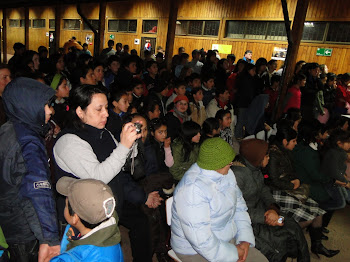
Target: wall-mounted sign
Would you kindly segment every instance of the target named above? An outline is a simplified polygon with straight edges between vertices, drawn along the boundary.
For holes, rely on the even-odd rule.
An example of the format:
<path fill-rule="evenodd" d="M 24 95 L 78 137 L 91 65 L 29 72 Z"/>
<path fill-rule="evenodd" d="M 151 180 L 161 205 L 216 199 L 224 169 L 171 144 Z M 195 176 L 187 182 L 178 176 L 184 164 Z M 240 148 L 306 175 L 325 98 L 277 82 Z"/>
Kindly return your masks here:
<path fill-rule="evenodd" d="M 86 43 L 91 45 L 93 41 L 93 35 L 91 34 L 87 34 L 86 37 Z"/>
<path fill-rule="evenodd" d="M 115 35 L 112 34 L 109 36 L 110 40 L 114 40 L 115 39 Z"/>
<path fill-rule="evenodd" d="M 287 48 L 274 47 L 274 48 L 271 59 L 278 60 L 282 60 L 284 61 L 286 57 L 287 53 Z"/>
<path fill-rule="evenodd" d="M 49 32 L 46 32 L 46 37 L 49 37 Z"/>
<path fill-rule="evenodd" d="M 217 51 L 221 54 L 231 54 L 232 50 L 232 45 L 228 45 L 216 44 L 212 44 L 212 50 L 219 50 Z"/>
<path fill-rule="evenodd" d="M 328 48 L 317 48 L 316 55 L 319 56 L 326 56 L 330 57 L 332 54 L 332 50 L 334 49 Z"/>
<path fill-rule="evenodd" d="M 134 44 L 139 45 L 140 43 L 140 39 L 134 39 Z"/>

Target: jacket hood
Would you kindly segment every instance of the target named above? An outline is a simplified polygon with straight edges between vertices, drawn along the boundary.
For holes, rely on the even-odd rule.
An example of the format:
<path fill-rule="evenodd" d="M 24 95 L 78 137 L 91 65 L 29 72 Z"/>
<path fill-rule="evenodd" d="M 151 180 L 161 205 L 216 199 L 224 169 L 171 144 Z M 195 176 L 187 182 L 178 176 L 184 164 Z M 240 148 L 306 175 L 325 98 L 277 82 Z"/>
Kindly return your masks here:
<path fill-rule="evenodd" d="M 28 78 L 20 77 L 10 82 L 6 87 L 3 94 L 4 105 L 6 113 L 10 121 L 14 123 L 21 123 L 25 125 L 30 129 L 38 133 L 41 133 L 45 125 L 45 112 L 44 107 L 55 94 L 54 90 L 48 86 L 38 81 Z"/>

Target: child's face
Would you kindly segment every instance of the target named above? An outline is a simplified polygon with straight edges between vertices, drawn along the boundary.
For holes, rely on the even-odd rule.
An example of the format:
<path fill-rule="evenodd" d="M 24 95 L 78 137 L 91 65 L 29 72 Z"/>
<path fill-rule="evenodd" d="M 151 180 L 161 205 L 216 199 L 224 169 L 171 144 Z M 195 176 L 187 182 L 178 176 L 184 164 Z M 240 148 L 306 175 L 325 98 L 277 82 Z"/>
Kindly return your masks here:
<path fill-rule="evenodd" d="M 133 88 L 133 92 L 137 97 L 138 95 L 138 97 L 143 95 L 144 90 L 142 85 L 138 85 Z"/>
<path fill-rule="evenodd" d="M 183 85 L 178 86 L 180 87 L 175 88 L 175 91 L 177 95 L 185 95 L 186 91 L 186 87 Z"/>
<path fill-rule="evenodd" d="M 130 91 L 127 91 L 128 100 L 129 104 L 131 104 L 133 100 L 133 96 L 132 93 L 134 92 Z"/>
<path fill-rule="evenodd" d="M 220 100 L 225 102 L 229 101 L 229 97 L 230 95 L 228 91 L 226 90 L 223 94 L 219 94 L 219 98 Z"/>
<path fill-rule="evenodd" d="M 176 109 L 180 112 L 183 113 L 187 111 L 188 107 L 188 102 L 184 100 L 182 100 L 178 101 L 175 105 Z"/>
<path fill-rule="evenodd" d="M 133 74 L 136 74 L 137 68 L 136 62 L 132 62 L 129 64 L 130 65 L 125 68 Z"/>
<path fill-rule="evenodd" d="M 123 95 L 117 103 L 117 101 L 113 101 L 112 103 L 114 107 L 114 111 L 117 113 L 124 112 L 124 113 L 128 111 L 127 110 L 129 106 L 128 96 L 127 95 Z"/>
<path fill-rule="evenodd" d="M 159 108 L 159 105 L 155 105 L 155 108 L 153 112 L 151 111 L 148 112 L 148 116 L 150 120 L 154 119 L 155 118 L 159 118 L 161 112 Z"/>
<path fill-rule="evenodd" d="M 201 80 L 199 78 L 195 78 L 194 80 L 193 78 L 192 85 L 193 88 L 197 88 L 201 87 Z"/>
<path fill-rule="evenodd" d="M 226 113 L 221 122 L 222 128 L 222 129 L 230 127 L 232 121 L 231 116 L 231 114 L 230 113 Z"/>
<path fill-rule="evenodd" d="M 156 63 L 154 63 L 150 66 L 152 67 L 147 68 L 147 70 L 150 74 L 155 75 L 158 73 L 158 67 Z"/>
<path fill-rule="evenodd" d="M 156 141 L 160 142 L 164 142 L 167 136 L 167 126 L 163 125 L 161 127 L 156 130 L 155 130 L 154 134 L 152 131 L 152 134 L 154 137 Z"/>
<path fill-rule="evenodd" d="M 210 90 L 214 87 L 215 81 L 214 83 L 214 79 L 210 79 L 206 82 L 203 82 L 204 86 L 208 89 Z"/>
<path fill-rule="evenodd" d="M 191 141 L 194 143 L 199 143 L 201 135 L 202 134 L 198 133 L 193 137 L 192 137 Z"/>
<path fill-rule="evenodd" d="M 338 141 L 337 143 L 339 147 L 345 151 L 349 151 L 350 149 L 350 142 L 342 142 Z"/>
<path fill-rule="evenodd" d="M 204 91 L 200 90 L 195 94 L 193 95 L 193 99 L 194 98 L 196 102 L 204 100 L 203 99 L 203 92 Z"/>
<path fill-rule="evenodd" d="M 80 81 L 82 85 L 83 84 L 96 85 L 97 83 L 96 78 L 94 74 L 94 71 L 91 69 L 89 69 L 85 77 L 86 78 L 80 77 Z"/>
<path fill-rule="evenodd" d="M 73 224 L 73 218 L 74 217 L 70 216 L 68 208 L 68 198 L 66 198 L 65 202 L 64 217 L 66 220 L 68 224 Z"/>
<path fill-rule="evenodd" d="M 97 66 L 94 70 L 94 74 L 97 81 L 102 81 L 104 77 L 104 73 L 103 66 Z"/>
<path fill-rule="evenodd" d="M 60 98 L 69 97 L 69 88 L 67 84 L 67 80 L 65 79 L 64 79 L 61 84 L 61 85 L 58 86 L 56 90 L 56 94 L 57 98 L 62 99 Z"/>
<path fill-rule="evenodd" d="M 116 61 L 113 61 L 109 66 L 109 68 L 112 72 L 113 74 L 117 74 L 120 67 L 120 63 Z"/>

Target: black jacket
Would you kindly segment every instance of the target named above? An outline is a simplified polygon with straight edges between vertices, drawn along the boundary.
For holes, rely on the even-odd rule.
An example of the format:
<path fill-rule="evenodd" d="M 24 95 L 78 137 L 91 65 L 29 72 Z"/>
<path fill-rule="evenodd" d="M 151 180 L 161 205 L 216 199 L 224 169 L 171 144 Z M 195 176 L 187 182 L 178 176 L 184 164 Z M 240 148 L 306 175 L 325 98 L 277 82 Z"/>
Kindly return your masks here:
<path fill-rule="evenodd" d="M 59 238 L 55 203 L 52 193 L 50 177 L 50 173 L 43 135 L 45 131 L 45 117 L 44 106 L 54 94 L 53 89 L 32 79 L 24 78 L 17 78 L 7 85 L 3 94 L 5 108 L 9 121 L 0 128 L 0 225 L 9 244 L 16 244 L 23 243 L 38 239 L 40 244 L 59 245 Z"/>

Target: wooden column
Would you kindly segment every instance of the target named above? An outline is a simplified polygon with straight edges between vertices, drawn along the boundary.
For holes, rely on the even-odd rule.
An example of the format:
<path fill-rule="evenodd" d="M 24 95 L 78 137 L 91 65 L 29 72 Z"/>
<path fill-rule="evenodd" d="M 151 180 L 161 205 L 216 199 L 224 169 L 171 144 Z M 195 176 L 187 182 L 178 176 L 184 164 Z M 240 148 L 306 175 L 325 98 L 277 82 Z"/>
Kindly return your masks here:
<path fill-rule="evenodd" d="M 292 41 L 288 40 L 289 43 L 288 48 L 287 55 L 283 72 L 282 79 L 281 87 L 282 87 L 279 99 L 278 106 L 277 115 L 276 120 L 280 117 L 284 109 L 282 108 L 285 96 L 287 92 L 288 85 L 291 81 L 293 77 L 295 65 L 301 40 L 307 11 L 309 3 L 309 0 L 298 0 L 294 17 L 293 22 L 291 33 L 291 40 Z M 282 4 L 286 5 L 285 0 L 282 0 Z"/>
<path fill-rule="evenodd" d="M 55 8 L 55 39 L 54 37 L 56 52 L 57 52 L 60 46 L 61 27 L 61 9 L 60 5 L 56 5 Z"/>
<path fill-rule="evenodd" d="M 26 50 L 29 50 L 29 7 L 25 7 L 24 9 L 25 13 L 25 46 Z"/>
<path fill-rule="evenodd" d="M 96 52 L 94 52 L 94 55 L 95 57 L 99 55 L 103 49 L 104 47 L 105 26 L 106 25 L 105 20 L 106 22 L 106 11 L 107 3 L 106 1 L 102 1 L 101 3 L 100 1 L 99 18 L 98 36 L 99 38 L 99 49 L 95 48 Z"/>
<path fill-rule="evenodd" d="M 7 30 L 7 10 L 5 7 L 3 10 L 2 33 L 3 39 L 2 37 L 3 42 L 2 44 L 3 58 L 2 62 L 5 63 L 7 63 Z"/>
<path fill-rule="evenodd" d="M 170 1 L 169 15 L 168 28 L 167 34 L 166 49 L 165 59 L 168 70 L 172 69 L 171 68 L 172 57 L 173 53 L 175 37 L 176 22 L 177 20 L 178 8 L 179 4 L 177 3 L 180 1 L 172 0 L 174 1 Z"/>

